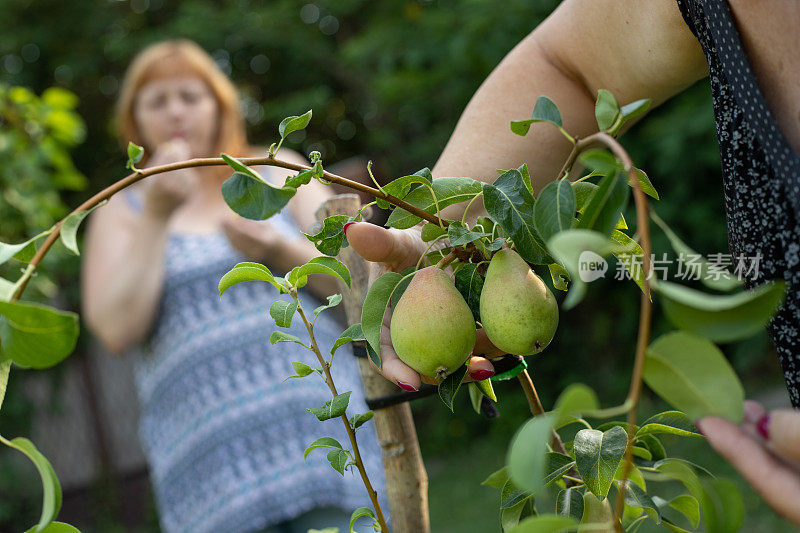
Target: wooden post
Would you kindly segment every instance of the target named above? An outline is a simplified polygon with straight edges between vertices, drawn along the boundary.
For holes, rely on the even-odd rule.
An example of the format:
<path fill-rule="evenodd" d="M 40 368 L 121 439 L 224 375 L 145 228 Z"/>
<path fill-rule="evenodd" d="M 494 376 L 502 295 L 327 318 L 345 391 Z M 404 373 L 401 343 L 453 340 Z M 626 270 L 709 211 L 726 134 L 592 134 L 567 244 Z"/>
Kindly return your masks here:
<path fill-rule="evenodd" d="M 390 407 L 376 410 L 373 418 L 382 452 L 383 463 L 386 476 L 386 489 L 389 502 L 393 533 L 429 533 L 428 484 L 427 473 L 423 463 L 410 407 L 407 402 Z M 362 304 L 369 284 L 369 263 L 348 247 L 342 249 L 338 257 L 349 269 L 351 274 L 351 290 L 340 281 L 348 325 L 360 322 Z M 366 358 L 358 358 L 366 399 L 376 398 L 399 392 L 396 386 L 375 372 Z M 316 212 L 316 218 L 320 220 L 336 214 L 355 215 L 361 206 L 357 194 L 341 194 L 328 199 Z"/>

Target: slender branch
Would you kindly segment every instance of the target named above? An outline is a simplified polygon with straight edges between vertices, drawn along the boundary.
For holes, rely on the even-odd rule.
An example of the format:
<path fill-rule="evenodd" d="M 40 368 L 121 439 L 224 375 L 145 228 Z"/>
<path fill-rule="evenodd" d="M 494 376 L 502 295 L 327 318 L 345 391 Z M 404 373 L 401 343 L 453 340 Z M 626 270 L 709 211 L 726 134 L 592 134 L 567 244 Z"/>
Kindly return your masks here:
<path fill-rule="evenodd" d="M 650 338 L 651 318 L 652 312 L 651 289 L 649 280 L 651 245 L 649 230 L 649 221 L 647 200 L 641 188 L 632 160 L 627 152 L 617 140 L 605 132 L 600 132 L 577 141 L 558 177 L 569 171 L 581 151 L 596 143 L 604 144 L 616 157 L 621 160 L 633 186 L 637 221 L 637 231 L 640 236 L 640 242 L 643 252 L 643 270 L 645 277 L 643 284 L 644 289 L 641 297 L 638 336 L 632 377 L 626 403 L 631 404 L 628 413 L 627 442 L 620 484 L 624 485 L 630 473 L 633 464 L 632 443 L 642 385 L 642 375 L 646 349 Z M 614 523 L 618 530 L 624 503 L 624 492 L 619 490 L 614 517 Z"/>
<path fill-rule="evenodd" d="M 437 268 L 443 269 L 447 267 L 453 261 L 458 258 L 458 256 L 455 251 L 451 251 L 448 255 L 444 256 L 436 265 Z"/>
<path fill-rule="evenodd" d="M 537 392 L 527 369 L 523 369 L 517 376 L 528 400 L 530 409 L 534 417 L 539 416 L 543 416 L 546 412 L 538 396 Z M 555 429 L 553 429 L 552 444 L 561 454 L 568 455 L 562 440 Z"/>
<path fill-rule="evenodd" d="M 74 210 L 70 214 L 90 209 L 127 187 L 147 177 L 161 173 L 186 168 L 227 165 L 225 161 L 221 158 L 197 158 L 181 162 L 166 164 L 138 171 L 131 174 L 99 192 L 84 202 Z M 417 216 L 445 228 L 449 223 L 427 212 L 400 199 L 369 186 L 325 171 L 322 176 L 326 180 L 359 191 L 364 192 L 385 200 Z M 308 166 L 291 163 L 268 157 L 255 157 L 251 158 L 238 158 L 242 163 L 249 166 L 273 166 L 298 171 L 311 170 Z M 53 226 L 52 231 L 29 263 L 35 270 L 58 238 L 63 219 Z M 18 301 L 28 282 L 26 278 L 13 296 L 11 301 Z"/>
<path fill-rule="evenodd" d="M 388 528 L 379 503 L 376 492 L 372 486 L 367 474 L 362 460 L 353 428 L 351 426 L 346 414 L 342 414 L 341 418 L 344 424 L 353 450 L 354 460 L 364 483 L 366 489 L 374 507 L 379 522 L 383 532 L 388 533 Z M 330 370 L 330 365 L 327 363 L 322 355 L 313 332 L 313 328 L 308 321 L 295 292 L 292 295 L 298 303 L 297 312 L 302 319 L 309 334 L 314 352 L 320 363 L 326 376 L 326 382 L 335 398 L 338 394 Z"/>

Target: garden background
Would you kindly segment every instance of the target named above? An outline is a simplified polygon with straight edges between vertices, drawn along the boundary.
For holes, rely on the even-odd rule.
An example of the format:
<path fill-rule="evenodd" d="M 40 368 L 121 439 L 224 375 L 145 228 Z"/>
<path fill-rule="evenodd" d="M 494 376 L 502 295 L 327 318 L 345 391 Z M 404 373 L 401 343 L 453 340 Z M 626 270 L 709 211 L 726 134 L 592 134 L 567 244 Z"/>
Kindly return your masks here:
<path fill-rule="evenodd" d="M 17 242 L 39 233 L 95 192 L 126 175 L 125 156 L 113 136 L 110 117 L 125 68 L 137 51 L 157 40 L 179 37 L 192 38 L 208 51 L 239 88 L 251 142 L 265 147 L 276 139 L 278 121 L 313 107 L 314 118 L 305 132 L 291 135 L 287 144 L 303 153 L 320 150 L 327 165 L 359 155 L 375 161 L 380 180 L 397 177 L 434 164 L 469 98 L 504 55 L 559 4 L 552 0 L 431 0 L 319 0 L 312 4 L 290 0 L 255 1 L 167 0 L 93 1 L 3 0 L 0 23 L 0 241 Z M 131 397 L 110 406 L 102 391 L 133 394 L 131 383 L 113 383 L 130 377 L 117 361 L 111 365 L 84 328 L 76 352 L 65 362 L 46 372 L 13 370 L 0 419 L 0 435 L 31 437 L 47 456 L 48 443 L 37 441 L 36 436 L 89 452 L 67 460 L 85 475 L 64 486 L 64 506 L 59 518 L 88 532 L 159 531 L 141 460 L 112 457 L 121 426 L 135 433 Z M 653 207 L 699 253 L 728 253 L 719 160 L 709 85 L 704 80 L 651 113 L 621 138 L 637 165 L 646 171 L 662 197 Z M 463 392 L 452 415 L 433 397 L 412 404 L 429 479 L 432 531 L 499 531 L 497 491 L 478 483 L 503 464 L 508 440 L 530 413 L 515 380 L 496 384 L 501 417 L 490 420 L 475 414 Z M 591 284 L 586 298 L 576 309 L 564 314 L 553 344 L 540 356 L 529 358 L 531 373 L 546 407 L 568 383 L 587 382 L 609 406 L 623 402 L 634 351 L 639 299 L 637 286 L 608 278 Z M 22 531 L 38 519 L 41 486 L 33 465 L 7 447 L 0 451 L 0 531 Z M 778 365 L 765 332 L 746 341 L 722 346 L 745 385 L 747 395 L 773 406 L 789 405 Z M 50 301 L 63 309 L 79 310 L 79 260 L 56 245 L 24 299 Z M 791 531 L 703 441 L 680 445 L 714 473 L 736 479 L 743 491 L 746 507 L 745 531 Z M 82 397 L 81 425 L 74 424 L 75 411 L 62 400 L 69 395 Z M 644 400 L 642 418 L 665 407 L 651 395 Z M 662 233 L 654 229 L 655 254 L 670 250 Z M 653 337 L 668 328 L 656 306 Z M 36 428 L 48 419 L 64 433 L 49 434 Z M 70 434 L 69 427 L 89 428 L 80 435 Z M 626 219 L 635 220 L 630 206 Z"/>

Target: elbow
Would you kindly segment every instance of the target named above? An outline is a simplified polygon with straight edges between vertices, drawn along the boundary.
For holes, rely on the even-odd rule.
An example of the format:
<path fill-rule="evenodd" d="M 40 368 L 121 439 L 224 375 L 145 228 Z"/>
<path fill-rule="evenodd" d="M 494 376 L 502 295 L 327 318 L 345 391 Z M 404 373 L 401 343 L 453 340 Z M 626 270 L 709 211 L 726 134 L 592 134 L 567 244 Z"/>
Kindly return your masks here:
<path fill-rule="evenodd" d="M 132 344 L 131 340 L 125 339 L 122 335 L 122 331 L 114 327 L 114 321 L 104 321 L 99 319 L 94 315 L 84 310 L 84 321 L 88 330 L 100 344 L 104 350 L 120 357 Z"/>

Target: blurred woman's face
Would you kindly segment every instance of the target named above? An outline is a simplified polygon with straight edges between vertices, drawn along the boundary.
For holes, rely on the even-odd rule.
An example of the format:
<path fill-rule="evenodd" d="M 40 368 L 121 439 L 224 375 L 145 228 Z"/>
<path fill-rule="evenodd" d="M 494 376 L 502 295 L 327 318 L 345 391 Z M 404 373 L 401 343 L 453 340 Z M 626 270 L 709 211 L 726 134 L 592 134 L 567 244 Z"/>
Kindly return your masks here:
<path fill-rule="evenodd" d="M 190 76 L 180 76 L 152 80 L 141 87 L 134 103 L 134 118 L 145 145 L 151 153 L 164 143 L 178 136 L 186 140 L 191 148 L 193 157 L 205 157 L 209 155 L 215 140 L 218 107 L 215 97 L 205 82 L 198 78 Z"/>

